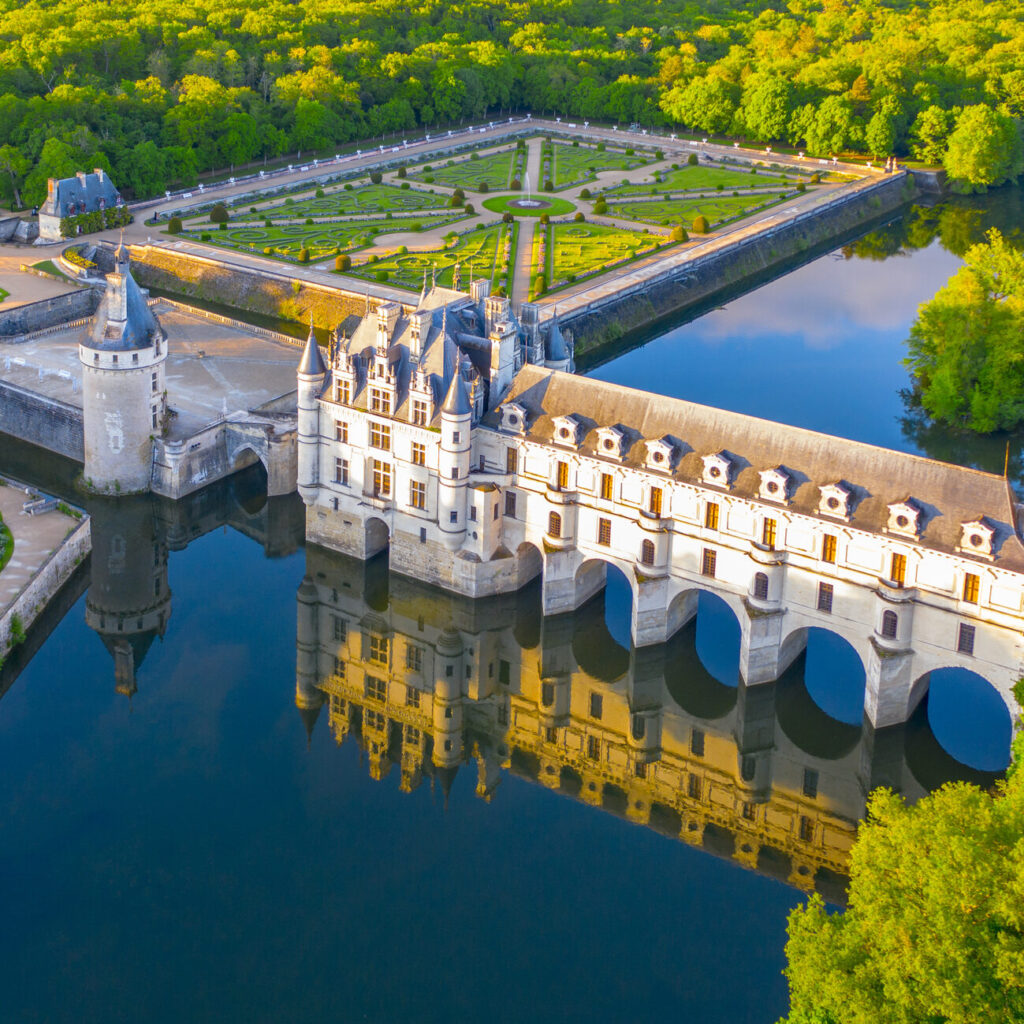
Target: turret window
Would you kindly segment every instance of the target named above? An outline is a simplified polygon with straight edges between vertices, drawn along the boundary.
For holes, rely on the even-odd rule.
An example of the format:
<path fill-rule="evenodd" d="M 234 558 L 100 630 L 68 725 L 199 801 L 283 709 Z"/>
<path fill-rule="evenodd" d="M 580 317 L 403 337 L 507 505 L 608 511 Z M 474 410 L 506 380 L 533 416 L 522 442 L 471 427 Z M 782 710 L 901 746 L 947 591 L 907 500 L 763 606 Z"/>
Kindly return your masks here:
<path fill-rule="evenodd" d="M 557 463 L 556 478 L 556 484 L 559 490 L 563 490 L 568 488 L 569 476 L 569 467 L 567 462 L 560 461 Z"/>
<path fill-rule="evenodd" d="M 825 613 L 831 613 L 833 608 L 833 599 L 834 589 L 832 584 L 822 582 L 818 584 L 817 609 Z"/>
<path fill-rule="evenodd" d="M 754 578 L 753 596 L 759 600 L 767 600 L 768 596 L 769 584 L 768 576 L 763 573 L 757 573 Z"/>
<path fill-rule="evenodd" d="M 553 538 L 560 538 L 561 534 L 562 522 L 561 517 L 558 513 L 550 512 L 548 522 L 548 534 Z"/>
<path fill-rule="evenodd" d="M 963 623 L 958 626 L 957 643 L 957 652 L 962 654 L 973 655 L 975 642 L 975 635 L 976 631 L 974 626 Z"/>
<path fill-rule="evenodd" d="M 452 436 L 452 443 L 456 444 L 460 443 L 461 439 L 461 435 L 460 431 L 453 431 Z"/>
<path fill-rule="evenodd" d="M 641 562 L 645 565 L 653 565 L 655 560 L 655 547 L 653 541 L 646 539 L 642 542 L 641 549 Z"/>
<path fill-rule="evenodd" d="M 151 389 L 154 394 L 158 391 L 158 374 L 154 372 L 151 376 Z"/>
<path fill-rule="evenodd" d="M 603 546 L 610 546 L 611 542 L 611 521 L 606 518 L 599 518 L 598 523 L 598 534 L 597 543 Z"/>
<path fill-rule="evenodd" d="M 715 551 L 711 549 L 704 549 L 702 556 L 702 564 L 701 571 L 703 576 L 710 577 L 716 577 L 716 569 L 717 555 Z"/>
<path fill-rule="evenodd" d="M 895 612 L 888 610 L 882 614 L 881 630 L 881 634 L 884 638 L 891 639 L 895 639 L 897 635 L 898 625 L 898 618 Z"/>

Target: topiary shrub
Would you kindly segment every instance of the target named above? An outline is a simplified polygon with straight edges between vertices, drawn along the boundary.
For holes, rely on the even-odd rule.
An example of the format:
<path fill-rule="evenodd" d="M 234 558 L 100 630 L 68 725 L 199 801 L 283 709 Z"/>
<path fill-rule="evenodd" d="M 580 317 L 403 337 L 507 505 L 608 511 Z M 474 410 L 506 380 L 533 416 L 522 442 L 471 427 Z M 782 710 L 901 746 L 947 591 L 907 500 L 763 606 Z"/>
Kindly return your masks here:
<path fill-rule="evenodd" d="M 485 193 L 489 191 L 489 183 L 486 179 L 479 181 L 478 189 L 481 193 Z"/>
<path fill-rule="evenodd" d="M 627 156 L 631 156 L 634 155 L 634 149 L 632 148 L 628 148 L 624 151 Z"/>
<path fill-rule="evenodd" d="M 273 227 L 273 223 L 270 218 L 266 218 L 264 221 L 264 227 L 269 228 Z"/>
<path fill-rule="evenodd" d="M 177 216 L 173 216 L 168 220 L 167 231 L 171 234 L 177 234 L 181 232 L 183 228 L 183 224 L 181 218 Z"/>
<path fill-rule="evenodd" d="M 688 240 L 688 233 L 682 225 L 677 225 L 671 232 L 669 237 L 671 242 L 683 242 Z"/>
<path fill-rule="evenodd" d="M 756 175 L 757 173 L 757 168 L 752 166 L 750 170 L 750 174 L 752 175 Z"/>
<path fill-rule="evenodd" d="M 466 203 L 464 207 L 464 212 L 466 216 L 471 216 L 475 214 L 475 210 L 472 204 Z"/>
<path fill-rule="evenodd" d="M 312 217 L 307 217 L 305 220 L 305 224 L 308 225 L 313 225 L 314 222 Z"/>
<path fill-rule="evenodd" d="M 698 157 L 696 153 L 691 152 L 687 158 L 687 166 L 696 166 L 698 163 Z"/>
<path fill-rule="evenodd" d="M 472 152 L 470 158 L 471 160 L 478 161 L 480 160 L 480 155 L 476 152 Z M 454 166 L 454 160 L 449 160 L 449 166 Z"/>
<path fill-rule="evenodd" d="M 811 176 L 810 181 L 813 184 L 817 184 L 821 182 L 821 178 L 819 173 L 815 173 Z"/>
<path fill-rule="evenodd" d="M 553 181 L 549 178 L 544 181 L 543 190 L 550 192 L 554 190 Z"/>
<path fill-rule="evenodd" d="M 315 191 L 315 198 L 323 198 L 325 194 L 323 187 L 318 187 Z"/>
<path fill-rule="evenodd" d="M 218 230 L 225 231 L 226 231 L 228 226 L 227 223 L 219 223 L 218 226 Z"/>
<path fill-rule="evenodd" d="M 208 233 L 202 233 L 200 236 L 200 240 L 207 241 L 211 240 L 211 235 Z"/>
<path fill-rule="evenodd" d="M 502 214 L 502 222 L 504 223 L 511 224 L 514 220 L 514 215 L 510 212 L 507 211 Z"/>
<path fill-rule="evenodd" d="M 582 212 L 577 212 L 573 218 L 575 222 L 585 222 L 585 217 Z"/>
<path fill-rule="evenodd" d="M 450 207 L 455 208 L 459 207 L 463 204 L 463 200 L 460 200 L 457 196 L 453 195 L 449 203 Z"/>
<path fill-rule="evenodd" d="M 407 175 L 407 168 L 403 165 L 398 168 L 397 173 L 397 178 L 404 179 Z"/>
<path fill-rule="evenodd" d="M 379 270 L 375 272 L 375 280 L 382 283 L 388 281 L 388 271 L 384 270 Z"/>
<path fill-rule="evenodd" d="M 433 183 L 435 179 L 432 174 L 426 174 L 423 178 L 424 182 L 429 183 Z"/>
<path fill-rule="evenodd" d="M 799 193 L 804 193 L 806 190 L 806 185 L 803 181 L 796 184 L 796 191 Z"/>
<path fill-rule="evenodd" d="M 347 191 L 352 191 L 353 187 L 351 183 L 345 183 L 344 186 L 344 190 Z"/>
<path fill-rule="evenodd" d="M 519 178 L 513 178 L 510 184 L 510 190 L 521 190 L 521 183 Z"/>
<path fill-rule="evenodd" d="M 376 184 L 380 184 L 382 180 L 382 173 L 378 171 L 372 171 L 369 176 L 371 183 Z"/>
<path fill-rule="evenodd" d="M 404 190 L 407 190 L 411 188 L 410 182 L 406 181 L 401 184 L 400 188 Z"/>
<path fill-rule="evenodd" d="M 301 263 L 308 263 L 310 258 L 310 253 L 307 247 L 303 246 L 299 251 L 298 256 L 298 261 Z"/>
<path fill-rule="evenodd" d="M 542 225 L 546 225 L 551 221 L 548 213 L 542 213 L 539 219 Z"/>
<path fill-rule="evenodd" d="M 720 192 L 723 191 L 724 186 L 722 186 L 724 185 L 720 183 L 716 185 L 716 190 Z"/>
<path fill-rule="evenodd" d="M 272 246 L 267 246 L 263 248 L 263 254 L 268 256 L 272 255 L 273 251 Z"/>
<path fill-rule="evenodd" d="M 339 254 L 334 260 L 335 269 L 342 272 L 350 270 L 352 265 L 351 258 L 348 254 Z"/>
<path fill-rule="evenodd" d="M 579 198 L 589 200 L 592 194 L 589 188 L 582 188 L 579 194 Z"/>
<path fill-rule="evenodd" d="M 664 160 L 664 152 L 660 149 L 655 150 L 655 158 L 658 160 Z"/>
<path fill-rule="evenodd" d="M 573 148 L 578 148 L 579 146 L 579 141 L 574 139 L 572 143 Z"/>
<path fill-rule="evenodd" d="M 547 284 L 545 274 L 538 274 L 534 281 L 534 291 L 536 295 L 544 294 L 547 290 Z"/>
<path fill-rule="evenodd" d="M 707 219 L 704 215 L 698 215 L 693 222 L 693 229 L 696 233 L 705 234 L 709 231 L 709 223 Z"/>
<path fill-rule="evenodd" d="M 603 198 L 599 198 L 594 204 L 594 213 L 598 215 L 603 215 L 607 213 L 607 203 Z"/>
<path fill-rule="evenodd" d="M 597 151 L 602 152 L 606 151 L 606 142 L 599 142 L 597 145 Z"/>
<path fill-rule="evenodd" d="M 219 224 L 228 222 L 230 218 L 226 206 L 222 203 L 217 203 L 211 208 L 209 216 L 210 222 Z"/>

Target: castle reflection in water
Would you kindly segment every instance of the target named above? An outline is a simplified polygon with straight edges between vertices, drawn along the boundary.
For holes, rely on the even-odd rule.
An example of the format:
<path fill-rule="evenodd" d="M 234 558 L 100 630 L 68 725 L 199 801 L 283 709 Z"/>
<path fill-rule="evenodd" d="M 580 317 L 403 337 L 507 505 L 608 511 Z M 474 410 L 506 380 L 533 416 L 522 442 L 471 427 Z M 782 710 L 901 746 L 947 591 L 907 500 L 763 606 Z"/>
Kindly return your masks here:
<path fill-rule="evenodd" d="M 838 723 L 816 708 L 802 682 L 802 660 L 775 684 L 729 687 L 714 680 L 697 656 L 695 621 L 663 647 L 625 650 L 613 640 L 606 626 L 603 593 L 574 614 L 543 618 L 536 586 L 506 597 L 472 601 L 387 571 L 387 555 L 366 563 L 308 545 L 305 577 L 298 591 L 296 703 L 310 736 L 322 715 L 338 744 L 351 738 L 364 752 L 371 777 L 380 780 L 394 771 L 406 793 L 429 781 L 447 794 L 459 769 L 475 772 L 477 797 L 495 799 L 506 771 L 770 875 L 842 903 L 849 851 L 870 789 L 885 784 L 916 800 L 932 785 L 962 771 L 942 753 L 920 715 L 908 724 L 881 730 Z"/>

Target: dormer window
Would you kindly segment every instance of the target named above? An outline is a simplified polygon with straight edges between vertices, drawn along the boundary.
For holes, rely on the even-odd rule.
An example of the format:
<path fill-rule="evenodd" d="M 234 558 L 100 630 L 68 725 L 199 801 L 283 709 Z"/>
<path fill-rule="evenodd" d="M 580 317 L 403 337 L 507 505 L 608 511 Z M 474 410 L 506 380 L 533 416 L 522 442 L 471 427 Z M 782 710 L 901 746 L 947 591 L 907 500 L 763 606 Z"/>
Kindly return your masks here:
<path fill-rule="evenodd" d="M 958 550 L 963 552 L 988 558 L 993 557 L 993 545 L 996 531 L 982 519 L 964 523 L 960 526 L 962 531 Z"/>
<path fill-rule="evenodd" d="M 667 439 L 663 438 L 658 440 L 647 442 L 647 449 L 646 464 L 647 468 L 666 472 L 671 471 L 673 455 L 676 447 Z"/>
<path fill-rule="evenodd" d="M 623 459 L 625 436 L 622 431 L 614 427 L 602 427 L 597 430 L 597 452 L 602 456 L 619 460 Z"/>
<path fill-rule="evenodd" d="M 703 467 L 702 480 L 705 484 L 722 487 L 728 487 L 730 482 L 731 460 L 722 453 L 702 456 Z"/>
<path fill-rule="evenodd" d="M 511 402 L 500 406 L 500 429 L 512 432 L 521 433 L 525 430 L 526 420 L 526 409 L 518 403 Z"/>
<path fill-rule="evenodd" d="M 553 439 L 555 443 L 561 446 L 574 448 L 578 447 L 579 423 L 572 415 L 556 417 L 553 420 L 554 435 Z"/>
<path fill-rule="evenodd" d="M 850 515 L 850 502 L 852 495 L 851 490 L 837 483 L 822 486 L 820 490 L 819 513 L 838 519 L 848 520 Z"/>
<path fill-rule="evenodd" d="M 788 497 L 789 475 L 779 467 L 759 472 L 760 479 L 759 496 L 764 500 L 780 503 L 787 503 Z"/>
<path fill-rule="evenodd" d="M 921 514 L 920 509 L 909 500 L 904 502 L 895 503 L 888 506 L 889 514 L 887 526 L 887 532 L 910 538 L 917 538 L 919 534 Z"/>

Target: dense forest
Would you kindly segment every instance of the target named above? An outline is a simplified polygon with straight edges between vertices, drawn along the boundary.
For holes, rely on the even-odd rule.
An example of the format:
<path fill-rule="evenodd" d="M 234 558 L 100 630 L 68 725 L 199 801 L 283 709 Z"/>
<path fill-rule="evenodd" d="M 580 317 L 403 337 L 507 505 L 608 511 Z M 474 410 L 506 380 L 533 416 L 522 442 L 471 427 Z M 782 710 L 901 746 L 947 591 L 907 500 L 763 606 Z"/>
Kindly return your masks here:
<path fill-rule="evenodd" d="M 841 0 L 774 2 L 770 0 L 633 0 L 629 3 L 555 0 L 506 4 L 487 0 L 399 3 L 391 0 L 150 0 L 0 0 L 0 200 L 40 203 L 47 177 L 102 165 L 130 195 L 151 195 L 173 182 L 191 183 L 199 173 L 301 150 L 318 151 L 352 140 L 516 108 L 618 122 L 673 126 L 804 146 L 815 155 L 846 151 L 940 161 L 968 188 L 1001 183 L 1022 169 L 1019 120 L 1024 114 L 1024 6 L 1017 0 Z"/>

